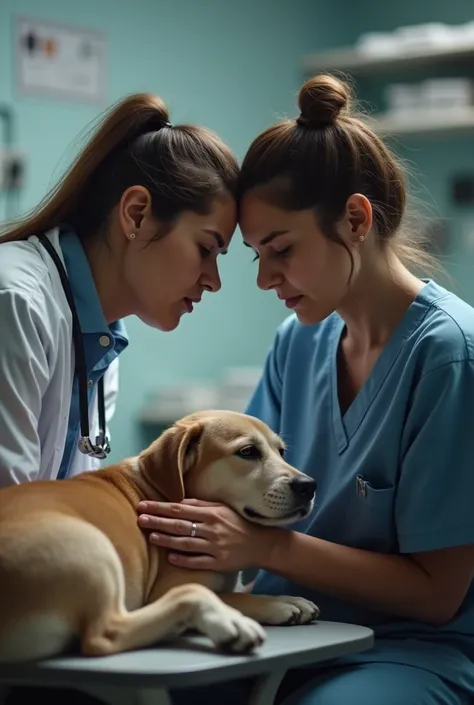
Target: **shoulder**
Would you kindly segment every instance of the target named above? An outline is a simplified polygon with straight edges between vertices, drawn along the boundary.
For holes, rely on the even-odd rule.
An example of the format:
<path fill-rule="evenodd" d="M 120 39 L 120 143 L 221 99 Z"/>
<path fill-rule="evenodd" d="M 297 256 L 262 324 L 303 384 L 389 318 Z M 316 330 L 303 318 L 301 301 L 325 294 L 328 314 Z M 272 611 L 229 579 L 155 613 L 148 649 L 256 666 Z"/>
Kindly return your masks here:
<path fill-rule="evenodd" d="M 0 292 L 11 291 L 27 297 L 31 296 L 35 300 L 49 280 L 49 270 L 44 260 L 40 255 L 36 246 L 31 242 L 27 240 L 14 242 L 0 243 Z"/>
<path fill-rule="evenodd" d="M 23 336 L 30 335 L 35 331 L 45 345 L 54 341 L 65 318 L 65 313 L 62 309 L 60 301 L 53 288 L 49 269 L 33 241 L 19 241 L 17 242 L 0 243 L 0 317 L 4 326 L 11 331 L 17 329 L 22 332 Z"/>
<path fill-rule="evenodd" d="M 428 282 L 413 304 L 417 311 L 412 317 L 414 324 L 405 341 L 406 354 L 411 358 L 422 375 L 449 363 L 467 361 L 474 363 L 474 308 L 453 293 L 433 282 Z M 281 371 L 284 367 L 295 368 L 309 364 L 326 364 L 330 353 L 337 343 L 344 324 L 338 313 L 333 313 L 321 322 L 310 326 L 301 324 L 294 314 L 285 319 L 278 327 L 273 347 L 273 352 Z"/>
<path fill-rule="evenodd" d="M 412 334 L 412 347 L 423 363 L 423 374 L 427 374 L 432 371 L 449 363 L 474 362 L 474 308 L 453 293 L 431 282 L 419 294 L 418 303 L 425 308 L 425 313 L 421 322 L 416 331 Z"/>

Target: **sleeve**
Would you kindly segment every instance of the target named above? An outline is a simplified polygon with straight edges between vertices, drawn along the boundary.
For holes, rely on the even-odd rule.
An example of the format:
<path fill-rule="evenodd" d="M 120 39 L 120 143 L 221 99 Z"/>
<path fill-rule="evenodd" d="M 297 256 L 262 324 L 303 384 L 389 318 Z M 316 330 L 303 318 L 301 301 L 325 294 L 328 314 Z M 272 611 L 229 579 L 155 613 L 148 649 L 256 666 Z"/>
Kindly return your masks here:
<path fill-rule="evenodd" d="M 7 290 L 0 292 L 0 427 L 0 487 L 16 484 L 36 479 L 40 469 L 41 447 L 38 432 L 38 423 L 42 407 L 42 400 L 50 378 L 49 367 L 45 345 L 44 327 L 40 313 L 29 298 L 20 293 Z"/>
<path fill-rule="evenodd" d="M 283 387 L 282 380 L 282 373 L 284 362 L 282 359 L 282 330 L 278 329 L 275 339 L 271 348 L 267 355 L 262 375 L 252 395 L 245 411 L 245 413 L 260 419 L 276 432 L 280 431 L 281 407 L 282 391 Z"/>
<path fill-rule="evenodd" d="M 407 417 L 402 442 L 401 470 L 395 500 L 395 516 L 400 552 L 405 553 L 427 551 L 456 546 L 474 544 L 474 417 L 474 360 L 450 362 L 427 373 L 421 380 L 414 394 L 412 405 Z"/>

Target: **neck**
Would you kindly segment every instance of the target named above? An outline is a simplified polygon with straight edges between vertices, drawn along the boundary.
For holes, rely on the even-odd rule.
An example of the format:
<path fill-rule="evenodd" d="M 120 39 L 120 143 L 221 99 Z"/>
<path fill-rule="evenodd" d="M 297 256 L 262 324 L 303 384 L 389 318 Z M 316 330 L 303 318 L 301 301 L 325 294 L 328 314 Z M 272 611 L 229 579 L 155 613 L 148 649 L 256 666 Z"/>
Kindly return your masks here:
<path fill-rule="evenodd" d="M 134 506 L 143 500 L 152 500 L 163 501 L 163 498 L 144 477 L 140 470 L 139 465 L 138 457 L 127 458 L 117 465 L 105 467 L 95 472 L 93 476 L 100 476 L 118 488 L 120 492 L 126 496 L 131 504 Z"/>
<path fill-rule="evenodd" d="M 127 290 L 121 270 L 121 259 L 119 255 L 108 243 L 105 237 L 96 236 L 84 239 L 83 246 L 88 259 L 94 281 L 101 304 L 104 316 L 108 324 L 134 313 L 130 306 L 130 297 L 127 297 Z"/>
<path fill-rule="evenodd" d="M 365 271 L 361 271 L 355 284 L 351 289 L 338 311 L 346 324 L 345 340 L 350 340 L 352 347 L 360 353 L 368 352 L 373 349 L 383 347 L 424 285 L 422 281 L 409 272 L 394 253 L 389 251 L 386 256 L 365 263 Z"/>
<path fill-rule="evenodd" d="M 150 482 L 149 483 L 140 470 L 138 455 L 137 457 L 129 458 L 123 465 L 123 471 L 127 478 L 129 484 L 138 496 L 140 501 L 145 500 L 155 500 L 159 501 L 163 499 Z"/>

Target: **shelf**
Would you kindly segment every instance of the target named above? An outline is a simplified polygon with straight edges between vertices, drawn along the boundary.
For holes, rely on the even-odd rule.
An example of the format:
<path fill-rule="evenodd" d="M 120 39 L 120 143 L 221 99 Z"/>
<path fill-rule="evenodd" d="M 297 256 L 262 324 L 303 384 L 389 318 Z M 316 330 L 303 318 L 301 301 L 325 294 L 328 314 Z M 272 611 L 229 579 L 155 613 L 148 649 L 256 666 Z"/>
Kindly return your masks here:
<path fill-rule="evenodd" d="M 375 131 L 381 135 L 424 135 L 431 136 L 442 135 L 446 133 L 454 134 L 468 133 L 474 131 L 474 108 L 467 108 L 457 111 L 448 111 L 445 113 L 429 113 L 404 117 L 393 116 L 389 115 L 373 116 L 373 122 Z"/>
<path fill-rule="evenodd" d="M 393 71 L 400 69 L 423 67 L 430 65 L 474 59 L 474 41 L 462 45 L 431 48 L 418 51 L 412 51 L 396 52 L 384 55 L 371 54 L 351 48 L 335 50 L 307 55 L 303 61 L 303 72 L 309 76 L 326 71 L 338 71 L 347 72 L 356 75 L 362 75 L 380 72 Z"/>

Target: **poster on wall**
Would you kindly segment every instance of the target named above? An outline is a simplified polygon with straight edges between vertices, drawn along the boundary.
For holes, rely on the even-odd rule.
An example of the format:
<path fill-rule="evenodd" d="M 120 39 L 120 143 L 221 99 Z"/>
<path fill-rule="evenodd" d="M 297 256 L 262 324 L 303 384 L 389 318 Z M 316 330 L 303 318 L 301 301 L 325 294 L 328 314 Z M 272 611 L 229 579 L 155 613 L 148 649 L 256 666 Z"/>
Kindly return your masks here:
<path fill-rule="evenodd" d="M 101 32 L 25 17 L 18 17 L 15 24 L 15 51 L 14 64 L 17 88 L 21 94 L 60 98 L 90 103 L 101 104 L 106 101 L 105 86 L 106 40 Z"/>

